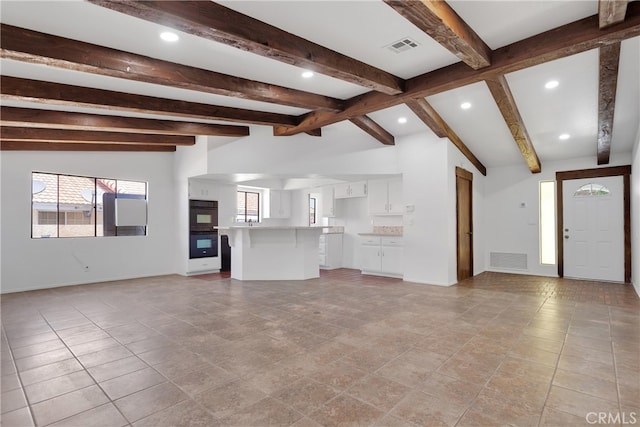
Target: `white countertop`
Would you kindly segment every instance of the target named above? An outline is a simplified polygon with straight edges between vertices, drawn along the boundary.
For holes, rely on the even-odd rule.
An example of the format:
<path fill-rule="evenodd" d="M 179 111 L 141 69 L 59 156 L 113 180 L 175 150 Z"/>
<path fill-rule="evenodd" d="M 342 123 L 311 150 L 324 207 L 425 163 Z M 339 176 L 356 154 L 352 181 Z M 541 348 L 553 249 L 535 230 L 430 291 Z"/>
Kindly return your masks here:
<path fill-rule="evenodd" d="M 297 226 L 268 226 L 256 225 L 252 226 L 246 225 L 247 226 L 239 226 L 221 227 L 217 226 L 213 229 L 222 230 L 232 230 L 236 229 L 239 230 L 243 229 L 258 230 L 312 230 L 321 229 L 321 227 Z"/>
<path fill-rule="evenodd" d="M 391 237 L 403 237 L 403 234 L 393 233 L 358 233 L 358 235 L 365 236 L 372 236 Z"/>
<path fill-rule="evenodd" d="M 343 233 L 343 230 L 339 231 L 339 227 L 333 227 L 329 226 L 325 227 L 307 226 L 274 226 L 252 225 L 253 226 L 245 225 L 239 226 L 232 226 L 228 227 L 216 226 L 212 228 L 222 231 L 231 230 L 245 230 L 243 229 L 252 230 L 319 230 L 323 233 L 327 234 L 336 233 Z"/>

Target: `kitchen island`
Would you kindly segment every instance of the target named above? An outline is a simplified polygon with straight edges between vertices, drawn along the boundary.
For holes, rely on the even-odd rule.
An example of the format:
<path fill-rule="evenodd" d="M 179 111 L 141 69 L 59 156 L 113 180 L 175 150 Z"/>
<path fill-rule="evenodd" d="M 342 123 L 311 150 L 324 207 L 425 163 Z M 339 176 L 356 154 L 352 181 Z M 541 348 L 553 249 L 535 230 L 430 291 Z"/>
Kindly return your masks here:
<path fill-rule="evenodd" d="M 239 280 L 304 280 L 319 277 L 319 262 L 318 257 L 319 237 L 323 231 L 323 227 L 279 226 L 234 226 L 232 227 L 216 227 L 220 233 L 228 235 L 231 249 L 231 278 Z"/>

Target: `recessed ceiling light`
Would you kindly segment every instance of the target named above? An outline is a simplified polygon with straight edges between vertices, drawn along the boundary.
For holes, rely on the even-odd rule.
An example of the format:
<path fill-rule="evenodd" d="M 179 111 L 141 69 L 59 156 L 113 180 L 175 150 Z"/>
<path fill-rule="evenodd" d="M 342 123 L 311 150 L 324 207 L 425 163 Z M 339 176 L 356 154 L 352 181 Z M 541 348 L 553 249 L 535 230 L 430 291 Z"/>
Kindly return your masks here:
<path fill-rule="evenodd" d="M 165 31 L 160 34 L 160 38 L 165 41 L 170 42 L 174 42 L 178 40 L 179 38 L 179 36 L 173 32 Z"/>
<path fill-rule="evenodd" d="M 398 123 L 403 124 L 407 123 L 407 118 L 405 117 L 401 117 L 397 119 Z"/>
<path fill-rule="evenodd" d="M 570 138 L 570 134 L 564 133 L 558 136 L 560 137 L 557 137 L 561 140 L 566 140 Z"/>
<path fill-rule="evenodd" d="M 556 80 L 550 80 L 545 84 L 545 88 L 547 89 L 551 89 L 556 88 L 559 84 L 560 83 Z"/>
<path fill-rule="evenodd" d="M 306 70 L 308 71 L 305 71 L 300 75 L 304 78 L 309 78 L 313 77 L 314 73 L 312 71 Z"/>
<path fill-rule="evenodd" d="M 460 105 L 460 108 L 465 109 L 465 110 L 471 108 L 471 103 L 467 102 L 465 102 Z"/>

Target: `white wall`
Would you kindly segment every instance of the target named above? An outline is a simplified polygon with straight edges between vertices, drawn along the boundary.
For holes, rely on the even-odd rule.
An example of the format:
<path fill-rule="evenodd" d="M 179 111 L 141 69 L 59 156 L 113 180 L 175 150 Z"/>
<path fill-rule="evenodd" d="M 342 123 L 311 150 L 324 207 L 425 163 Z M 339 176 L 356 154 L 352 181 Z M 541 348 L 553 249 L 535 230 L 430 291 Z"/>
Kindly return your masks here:
<path fill-rule="evenodd" d="M 195 146 L 185 147 L 177 147 L 175 152 L 172 170 L 172 177 L 174 180 L 174 201 L 173 205 L 175 221 L 173 225 L 176 235 L 176 247 L 175 258 L 176 271 L 184 275 L 189 269 L 188 263 L 189 245 L 188 235 L 189 225 L 189 177 L 205 174 L 207 170 L 207 139 L 204 137 L 197 137 Z"/>
<path fill-rule="evenodd" d="M 451 212 L 448 191 L 448 172 L 447 149 L 448 141 L 428 134 L 419 134 L 397 140 L 396 144 L 399 149 L 400 167 L 403 173 L 403 198 L 405 207 L 408 205 L 413 206 L 414 212 L 405 214 L 404 223 L 404 280 L 413 282 L 440 285 L 451 285 L 449 262 L 451 262 L 449 254 L 450 237 L 449 224 Z"/>
<path fill-rule="evenodd" d="M 564 171 L 597 168 L 594 156 L 557 162 L 542 162 L 542 173 L 532 174 L 523 162 L 521 166 L 495 167 L 489 169 L 485 182 L 485 196 L 484 200 L 486 256 L 485 261 L 487 270 L 557 277 L 557 265 L 540 265 L 539 260 L 539 208 L 538 185 L 541 180 L 555 180 L 556 171 Z M 492 252 L 527 254 L 528 267 L 526 271 L 491 268 L 488 255 Z M 606 167 L 630 164 L 630 154 L 620 155 L 613 154 L 610 163 Z M 521 207 L 521 203 L 525 203 L 525 207 Z"/>
<path fill-rule="evenodd" d="M 632 249 L 632 281 L 637 294 L 640 295 L 640 125 L 639 127 L 636 138 L 633 156 L 631 183 L 631 217 Z"/>
<path fill-rule="evenodd" d="M 76 284 L 167 274 L 175 272 L 175 241 L 174 210 L 173 153 L 52 152 L 14 152 L 4 151 L 0 153 L 1 176 L 1 235 L 0 286 L 3 293 Z M 148 182 L 148 236 L 31 239 L 31 175 L 32 171 L 144 181 Z M 89 272 L 83 271 L 83 265 L 89 265 Z"/>
<path fill-rule="evenodd" d="M 346 122 L 323 128 L 323 136 L 319 138 L 303 134 L 287 137 L 274 137 L 270 127 L 251 126 L 251 135 L 222 145 L 210 146 L 208 157 L 208 173 L 213 174 L 235 174 L 239 173 L 256 174 L 271 174 L 297 176 L 322 175 L 394 174 L 399 172 L 396 156 L 396 146 L 384 146 L 373 139 L 350 123 Z M 332 126 L 344 126 L 353 127 L 352 138 L 347 141 L 333 137 Z"/>

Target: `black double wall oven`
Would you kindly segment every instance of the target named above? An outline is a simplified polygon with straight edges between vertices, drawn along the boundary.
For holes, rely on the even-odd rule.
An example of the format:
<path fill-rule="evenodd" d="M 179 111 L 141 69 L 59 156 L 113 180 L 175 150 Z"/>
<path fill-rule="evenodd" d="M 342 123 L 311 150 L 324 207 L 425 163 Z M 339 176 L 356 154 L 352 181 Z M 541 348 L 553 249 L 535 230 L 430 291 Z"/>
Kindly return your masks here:
<path fill-rule="evenodd" d="M 218 257 L 218 230 L 214 229 L 218 224 L 218 201 L 193 200 L 189 200 L 189 255 L 190 259 L 199 258 L 214 257 Z"/>

